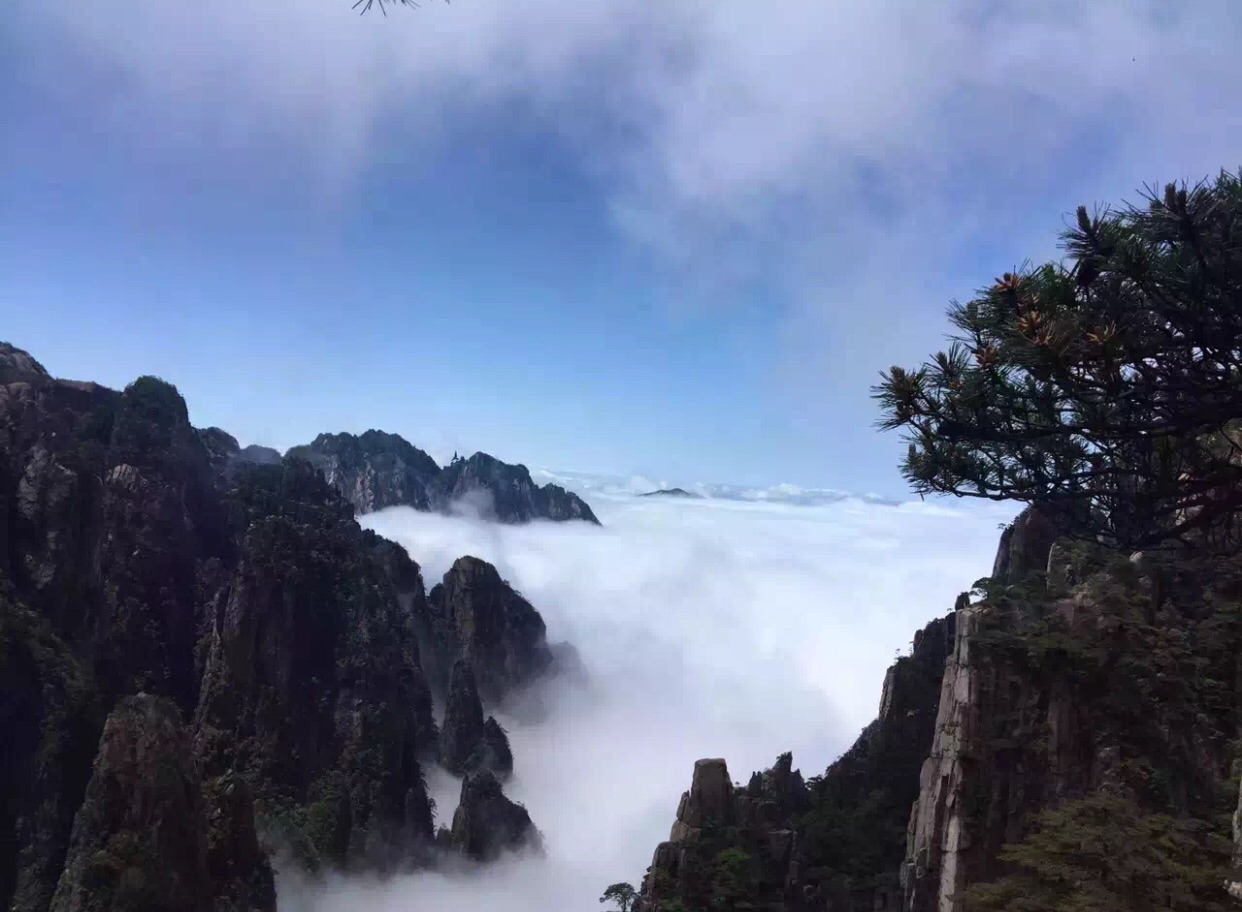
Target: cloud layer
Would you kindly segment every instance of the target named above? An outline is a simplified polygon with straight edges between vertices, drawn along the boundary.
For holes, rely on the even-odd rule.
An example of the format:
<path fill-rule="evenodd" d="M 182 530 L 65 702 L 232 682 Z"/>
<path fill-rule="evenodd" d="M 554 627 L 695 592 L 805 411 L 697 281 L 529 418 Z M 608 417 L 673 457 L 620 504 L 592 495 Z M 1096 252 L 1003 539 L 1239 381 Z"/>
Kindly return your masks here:
<path fill-rule="evenodd" d="M 288 878 L 282 880 L 282 912 L 482 910 L 503 906 L 514 912 L 592 907 L 607 883 L 640 879 L 656 843 L 664 839 L 696 758 L 723 755 L 739 780 L 790 748 L 805 771 L 821 771 L 875 714 L 884 669 L 925 622 L 950 610 L 955 595 L 989 568 L 1002 512 L 914 504 L 897 507 L 848 501 L 815 508 L 716 500 L 660 502 L 617 495 L 593 500 L 605 527 L 561 523 L 508 527 L 394 509 L 365 518 L 368 525 L 406 545 L 432 583 L 460 554 L 471 553 L 489 560 L 543 612 L 551 637 L 575 643 L 592 677 L 588 690 L 559 687 L 545 694 L 549 715 L 541 722 L 506 719 L 518 767 L 509 794 L 525 803 L 549 843 L 547 859 L 509 862 L 478 877 L 426 874 L 379 884 L 340 880 L 325 891 L 300 892 Z M 458 783 L 439 773 L 432 780 L 443 821 L 451 820 Z"/>

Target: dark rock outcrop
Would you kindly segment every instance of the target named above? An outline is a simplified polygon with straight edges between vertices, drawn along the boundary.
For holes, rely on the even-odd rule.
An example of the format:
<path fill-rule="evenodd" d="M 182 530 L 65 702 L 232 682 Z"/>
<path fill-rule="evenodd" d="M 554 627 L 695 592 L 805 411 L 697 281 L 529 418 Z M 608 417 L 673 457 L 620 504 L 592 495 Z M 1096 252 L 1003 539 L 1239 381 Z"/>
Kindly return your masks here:
<path fill-rule="evenodd" d="M 549 670 L 554 658 L 546 642 L 546 627 L 537 610 L 502 579 L 494 566 L 477 558 L 467 556 L 458 559 L 430 593 L 428 599 L 429 622 L 423 640 L 429 677 L 442 688 L 446 687 L 449 670 L 459 658 L 470 662 L 483 703 L 495 704 Z"/>
<path fill-rule="evenodd" d="M 346 433 L 320 435 L 312 443 L 290 449 L 287 455 L 304 458 L 323 471 L 328 481 L 362 514 L 396 505 L 447 512 L 459 504 L 481 515 L 509 523 L 522 523 L 537 519 L 557 521 L 582 520 L 599 524 L 589 506 L 580 497 L 555 485 L 536 486 L 525 466 L 508 464 L 480 452 L 467 459 L 456 458 L 442 470 L 431 457 L 397 435 L 371 429 L 359 436 Z"/>
<path fill-rule="evenodd" d="M 1006 583 L 1019 583 L 1032 573 L 1045 571 L 1048 566 L 1050 552 L 1058 534 L 1057 527 L 1046 511 L 1033 506 L 1025 508 L 1014 521 L 1003 530 L 1000 538 L 991 576 L 995 580 Z"/>
<path fill-rule="evenodd" d="M 213 912 L 253 912 L 275 908 L 276 902 L 273 874 L 266 852 L 260 844 L 255 826 L 253 793 L 245 777 L 230 771 L 203 784 L 203 804 L 207 834 L 207 872 L 214 891 Z"/>
<path fill-rule="evenodd" d="M 489 770 L 502 779 L 510 775 L 513 769 L 513 758 L 507 735 L 495 718 L 490 716 L 484 721 L 482 706 L 469 662 L 463 659 L 456 663 L 453 670 L 440 740 L 442 751 L 442 763 L 449 771 L 459 775 L 480 770 Z"/>
<path fill-rule="evenodd" d="M 214 897 L 236 888 L 235 880 L 259 885 L 257 890 L 242 889 L 251 902 L 231 908 L 274 909 L 274 893 L 266 859 L 256 852 L 231 857 L 231 863 L 217 868 L 228 880 L 213 883 L 208 860 L 208 826 L 199 779 L 177 708 L 169 700 L 145 694 L 123 699 L 107 720 L 84 801 L 76 815 L 65 867 L 50 908 L 55 912 L 74 912 L 176 909 L 206 912 L 215 908 Z M 253 823 L 244 804 L 232 809 L 231 827 L 241 831 L 241 841 L 254 841 Z"/>
<path fill-rule="evenodd" d="M 489 716 L 485 722 L 484 737 L 480 750 L 480 757 L 478 768 L 489 769 L 502 779 L 506 778 L 512 773 L 514 764 L 513 757 L 507 734 L 495 717 Z"/>
<path fill-rule="evenodd" d="M 95 687 L 74 656 L 43 618 L 10 600 L 0 586 L 0 727 L 5 743 L 0 753 L 0 902 L 3 908 L 22 911 L 47 909 L 60 876 L 74 815 L 84 795 L 102 723 Z"/>
<path fill-rule="evenodd" d="M 457 653 L 480 663 L 496 698 L 537 671 L 546 652 L 538 613 L 497 578 L 451 585 L 440 605 L 448 627 L 438 627 L 417 564 L 398 546 L 358 527 L 351 504 L 309 463 L 246 447 L 220 429 L 195 429 L 175 387 L 146 376 L 119 392 L 89 383 L 54 379 L 27 353 L 0 343 L 0 725 L 8 748 L 0 754 L 0 909 L 47 912 L 60 883 L 56 909 L 208 907 L 223 912 L 272 908 L 267 852 L 279 841 L 305 866 L 390 871 L 426 861 L 433 837 L 432 811 L 420 764 L 440 754 L 420 640 L 427 640 L 433 667 L 447 671 Z M 483 764 L 504 773 L 512 761 L 498 724 L 482 721 L 477 752 Z M 122 790 L 133 797 L 133 807 L 120 806 Z"/>
<path fill-rule="evenodd" d="M 459 804 L 454 816 L 450 837 L 451 846 L 466 856 L 481 861 L 493 860 L 504 852 L 523 849 L 542 851 L 542 839 L 525 808 L 506 797 L 497 778 L 488 770 L 467 775 L 463 782 Z"/>
<path fill-rule="evenodd" d="M 251 444 L 238 450 L 235 458 L 240 462 L 261 465 L 276 465 L 282 461 L 282 454 L 276 449 L 255 444 Z"/>
<path fill-rule="evenodd" d="M 470 664 L 466 659 L 458 659 L 453 668 L 440 739 L 442 763 L 449 771 L 460 775 L 475 768 L 478 754 L 484 742 L 486 735 L 483 710 Z"/>
<path fill-rule="evenodd" d="M 653 910 L 662 899 L 680 899 L 693 909 L 707 906 L 713 898 L 711 876 L 714 857 L 731 847 L 754 861 L 752 893 L 735 900 L 801 910 L 831 909 L 840 912 L 885 912 L 899 908 L 901 895 L 897 872 L 905 853 L 907 812 L 919 793 L 918 772 L 933 737 L 941 677 L 954 640 L 955 615 L 951 614 L 916 633 L 911 654 L 899 659 L 886 674 L 878 715 L 846 753 L 808 785 L 792 766 L 792 755 L 782 754 L 770 770 L 752 775 L 745 789 L 731 787 L 724 760 L 701 760 L 696 764 L 692 788 L 683 795 L 669 841 L 657 848 L 644 887 L 646 907 Z"/>
<path fill-rule="evenodd" d="M 231 768 L 245 771 L 262 806 L 264 826 L 300 831 L 318 861 L 339 866 L 390 869 L 431 841 L 431 817 L 410 819 L 407 810 L 427 804 L 419 760 L 435 755 L 430 693 L 418 664 L 412 626 L 392 574 L 398 560 L 385 542 L 357 527 L 350 508 L 309 464 L 289 459 L 280 466 L 255 466 L 242 476 L 231 502 L 235 515 L 246 517 L 237 568 L 214 595 L 202 697 L 196 715 L 196 747 L 208 775 L 221 775 Z M 418 572 L 412 563 L 402 569 L 407 578 Z"/>
<path fill-rule="evenodd" d="M 689 492 L 679 487 L 668 489 L 662 489 L 648 492 L 638 495 L 644 497 L 661 497 L 701 498 L 701 495 Z"/>
<path fill-rule="evenodd" d="M 403 505 L 422 510 L 431 509 L 440 468 L 432 458 L 397 435 L 373 429 L 357 436 L 347 433 L 321 434 L 309 444 L 292 448 L 286 455 L 303 458 L 322 471 L 328 483 L 336 488 L 358 513 L 367 513 L 387 507 Z"/>
<path fill-rule="evenodd" d="M 554 484 L 539 486 L 535 484 L 525 466 L 508 464 L 480 451 L 467 459 L 457 459 L 441 472 L 436 484 L 436 505 L 442 509 L 448 509 L 456 502 L 465 501 L 484 516 L 492 516 L 503 522 L 520 523 L 538 519 L 557 521 L 582 520 L 598 525 L 598 520 L 587 504 L 576 495 Z"/>

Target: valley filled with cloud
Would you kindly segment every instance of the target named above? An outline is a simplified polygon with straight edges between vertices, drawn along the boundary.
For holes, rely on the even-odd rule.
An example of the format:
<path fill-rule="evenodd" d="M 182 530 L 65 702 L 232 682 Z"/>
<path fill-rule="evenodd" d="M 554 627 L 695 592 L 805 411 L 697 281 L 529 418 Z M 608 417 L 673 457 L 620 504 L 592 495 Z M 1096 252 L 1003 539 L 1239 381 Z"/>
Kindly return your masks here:
<path fill-rule="evenodd" d="M 507 792 L 526 806 L 545 837 L 546 858 L 501 861 L 481 875 L 440 870 L 376 883 L 345 878 L 317 887 L 281 878 L 281 908 L 293 912 L 440 910 L 451 912 L 502 907 L 513 912 L 595 908 L 603 887 L 618 880 L 639 881 L 656 843 L 665 838 L 696 758 L 723 755 L 736 781 L 770 765 L 778 752 L 790 749 L 807 776 L 822 772 L 874 716 L 886 667 L 926 622 L 952 609 L 954 597 L 990 570 L 1000 522 L 1012 518 L 1012 508 L 951 503 L 876 504 L 852 497 L 819 507 L 745 500 L 643 498 L 595 492 L 591 499 L 604 527 L 573 523 L 510 526 L 394 508 L 363 517 L 364 524 L 402 543 L 421 565 L 429 587 L 464 553 L 487 559 L 542 612 L 551 641 L 568 641 L 577 648 L 589 676 L 581 687 L 557 678 L 531 697 L 542 708 L 501 714 L 513 746 L 517 769 Z M 428 774 L 441 823 L 451 822 L 459 784 L 440 770 Z"/>

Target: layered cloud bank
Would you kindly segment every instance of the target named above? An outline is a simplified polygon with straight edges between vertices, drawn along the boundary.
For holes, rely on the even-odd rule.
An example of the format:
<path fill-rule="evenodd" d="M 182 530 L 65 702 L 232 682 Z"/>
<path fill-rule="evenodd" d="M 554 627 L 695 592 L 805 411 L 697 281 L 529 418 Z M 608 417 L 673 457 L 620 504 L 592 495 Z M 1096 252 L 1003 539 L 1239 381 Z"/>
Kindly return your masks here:
<path fill-rule="evenodd" d="M 592 908 L 607 883 L 641 877 L 655 844 L 665 836 L 695 758 L 725 755 L 737 779 L 770 764 L 777 752 L 791 748 L 805 771 L 821 771 L 874 715 L 885 668 L 923 622 L 950 609 L 956 594 L 989 569 L 999 523 L 1013 511 L 924 504 L 893 506 L 849 499 L 821 507 L 714 499 L 665 501 L 617 495 L 594 498 L 604 528 L 571 523 L 509 527 L 397 509 L 370 515 L 365 523 L 406 545 L 432 582 L 465 552 L 489 560 L 543 612 L 552 638 L 574 642 L 592 676 L 587 689 L 558 686 L 541 695 L 547 711 L 541 720 L 506 719 L 518 764 L 510 795 L 525 803 L 547 840 L 547 858 L 511 860 L 480 874 L 424 874 L 380 884 L 344 880 L 316 890 L 283 880 L 281 908 L 290 912 L 481 910 L 502 907 L 515 912 Z M 431 776 L 442 821 L 452 817 L 457 784 L 444 774 Z"/>

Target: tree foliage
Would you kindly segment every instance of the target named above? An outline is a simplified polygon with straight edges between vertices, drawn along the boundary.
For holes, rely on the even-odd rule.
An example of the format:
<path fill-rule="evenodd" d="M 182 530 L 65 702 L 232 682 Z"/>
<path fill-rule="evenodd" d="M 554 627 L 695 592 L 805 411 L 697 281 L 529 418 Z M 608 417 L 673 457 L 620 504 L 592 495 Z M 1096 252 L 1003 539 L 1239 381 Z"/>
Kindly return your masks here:
<path fill-rule="evenodd" d="M 599 900 L 600 903 L 612 902 L 620 912 L 631 912 L 638 898 L 637 892 L 633 886 L 625 881 L 613 884 L 606 888 Z"/>
<path fill-rule="evenodd" d="M 1041 814 L 1036 831 L 1023 842 L 1005 848 L 1001 858 L 1015 866 L 1016 872 L 994 883 L 976 885 L 967 892 L 967 908 L 975 912 L 1116 912 L 1123 909 L 1129 912 L 1221 912 L 1233 908 L 1223 888 L 1229 854 L 1229 841 L 1212 831 L 1211 825 L 1200 820 L 1144 813 L 1132 800 L 1101 792 Z"/>
<path fill-rule="evenodd" d="M 398 5 L 408 7 L 417 8 L 421 6 L 420 0 L 357 0 L 353 5 L 353 8 L 363 14 L 369 12 L 376 6 L 383 15 L 387 16 L 387 7 L 391 5 L 396 6 Z"/>
<path fill-rule="evenodd" d="M 915 491 L 1060 506 L 1071 529 L 1131 547 L 1193 537 L 1232 542 L 1232 516 L 1242 502 L 1242 303 L 1242 178 L 1226 172 L 1191 188 L 1169 184 L 1161 195 L 1148 190 L 1143 204 L 1091 212 L 1079 206 L 1074 224 L 1062 234 L 1066 260 L 1005 274 L 965 304 L 954 303 L 948 313 L 955 330 L 948 347 L 918 369 L 890 368 L 873 391 L 883 410 L 882 428 L 904 430 L 910 447 L 901 469 Z"/>

